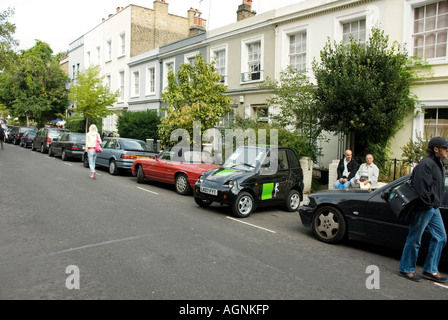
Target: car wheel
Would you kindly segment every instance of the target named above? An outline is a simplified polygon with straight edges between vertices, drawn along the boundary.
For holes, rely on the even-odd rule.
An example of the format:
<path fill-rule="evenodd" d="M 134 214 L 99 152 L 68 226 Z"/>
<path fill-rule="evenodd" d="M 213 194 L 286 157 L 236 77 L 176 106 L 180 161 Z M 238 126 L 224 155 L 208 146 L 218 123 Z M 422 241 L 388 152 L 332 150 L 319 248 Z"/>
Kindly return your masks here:
<path fill-rule="evenodd" d="M 112 175 L 116 175 L 118 174 L 118 170 L 115 160 L 111 159 L 113 160 L 110 160 L 109 165 L 109 173 Z"/>
<path fill-rule="evenodd" d="M 317 210 L 313 217 L 312 228 L 313 232 L 319 240 L 328 243 L 336 243 L 341 241 L 344 237 L 346 233 L 346 223 L 344 218 L 341 212 L 337 209 L 331 206 L 324 206 Z"/>
<path fill-rule="evenodd" d="M 68 157 L 65 150 L 63 150 L 62 149 L 61 158 L 63 161 L 67 161 L 68 159 Z"/>
<path fill-rule="evenodd" d="M 48 155 L 51 157 L 54 155 L 52 151 L 52 149 L 50 145 L 48 152 Z"/>
<path fill-rule="evenodd" d="M 31 144 L 31 149 L 32 151 L 36 151 L 36 148 L 34 147 L 34 143 Z"/>
<path fill-rule="evenodd" d="M 190 193 L 191 192 L 191 188 L 188 181 L 187 176 L 184 174 L 180 174 L 176 176 L 175 181 L 175 186 L 176 192 L 182 195 L 185 195 Z"/>
<path fill-rule="evenodd" d="M 43 144 L 41 144 L 40 152 L 43 153 L 45 153 L 45 150 Z"/>
<path fill-rule="evenodd" d="M 232 211 L 234 215 L 241 218 L 245 218 L 249 216 L 255 208 L 255 204 L 253 196 L 250 193 L 242 191 L 238 196 L 236 200 L 233 204 L 232 207 Z"/>
<path fill-rule="evenodd" d="M 293 189 L 289 193 L 285 203 L 286 209 L 287 211 L 292 212 L 297 210 L 300 204 L 300 195 L 298 191 Z"/>
<path fill-rule="evenodd" d="M 88 156 L 86 153 L 84 156 L 83 164 L 85 168 L 89 168 L 89 163 Z"/>
<path fill-rule="evenodd" d="M 142 166 L 140 165 L 138 166 L 137 175 L 137 183 L 143 183 L 145 180 L 145 178 Z"/>
<path fill-rule="evenodd" d="M 197 204 L 201 207 L 204 207 L 205 208 L 210 206 L 213 202 L 212 200 L 197 198 L 198 197 L 194 197 L 194 199 L 196 203 Z"/>

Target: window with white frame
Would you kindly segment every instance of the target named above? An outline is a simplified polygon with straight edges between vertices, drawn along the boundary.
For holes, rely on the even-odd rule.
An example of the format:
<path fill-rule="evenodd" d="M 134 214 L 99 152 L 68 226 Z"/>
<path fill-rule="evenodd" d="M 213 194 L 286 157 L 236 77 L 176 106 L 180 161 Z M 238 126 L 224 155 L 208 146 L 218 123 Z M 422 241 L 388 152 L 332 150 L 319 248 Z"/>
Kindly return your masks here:
<path fill-rule="evenodd" d="M 223 83 L 227 82 L 227 45 L 223 45 L 225 46 L 221 46 L 214 48 L 211 49 L 211 56 L 215 61 L 215 65 L 216 71 L 221 77 L 221 82 Z"/>
<path fill-rule="evenodd" d="M 168 84 L 168 74 L 171 70 L 174 71 L 174 66 L 175 60 L 173 59 L 169 59 L 171 60 L 164 61 L 163 68 L 163 90 Z"/>
<path fill-rule="evenodd" d="M 100 57 L 101 50 L 99 45 L 96 49 L 97 55 L 97 61 L 96 61 L 99 66 L 101 62 L 101 55 Z"/>
<path fill-rule="evenodd" d="M 119 99 L 120 101 L 124 101 L 124 86 L 125 80 L 124 71 L 119 71 L 119 85 L 120 95 Z"/>
<path fill-rule="evenodd" d="M 133 96 L 138 96 L 140 93 L 140 72 L 138 71 L 134 71 L 133 74 L 132 80 Z"/>
<path fill-rule="evenodd" d="M 263 58 L 263 37 L 261 36 L 250 39 L 243 40 L 242 57 L 242 76 L 241 80 L 242 82 L 262 80 Z"/>
<path fill-rule="evenodd" d="M 106 79 L 106 85 L 109 87 L 107 88 L 111 88 L 111 76 L 108 74 L 105 79 Z"/>
<path fill-rule="evenodd" d="M 155 67 L 153 66 L 151 66 L 147 68 L 147 78 L 146 76 L 147 83 L 147 87 L 146 85 L 147 90 L 147 94 L 154 94 L 155 92 Z"/>
<path fill-rule="evenodd" d="M 289 35 L 289 64 L 292 68 L 305 71 L 307 67 L 306 63 L 307 41 L 307 35 L 306 30 L 299 33 Z"/>
<path fill-rule="evenodd" d="M 195 59 L 197 54 L 199 54 L 199 52 L 191 52 L 193 53 L 186 54 L 184 57 L 184 63 L 189 64 L 192 66 L 196 65 L 195 64 Z"/>
<path fill-rule="evenodd" d="M 366 41 L 366 34 L 367 36 L 366 27 L 366 19 L 364 18 L 362 19 L 361 19 L 349 22 L 342 23 L 342 34 L 343 38 L 342 40 L 344 44 L 349 44 L 350 42 L 350 36 L 353 36 L 353 40 L 355 41 L 359 41 L 361 43 L 365 43 Z"/>
<path fill-rule="evenodd" d="M 87 66 L 90 66 L 91 62 L 90 52 L 89 50 L 86 54 L 86 58 Z"/>
<path fill-rule="evenodd" d="M 448 108 L 437 108 L 439 107 L 430 108 L 426 107 L 424 115 L 424 135 L 426 140 L 427 140 L 435 136 L 446 136 L 448 133 Z"/>
<path fill-rule="evenodd" d="M 122 56 L 126 54 L 126 40 L 125 33 L 121 33 L 119 36 L 119 56 Z"/>
<path fill-rule="evenodd" d="M 448 1 L 439 1 L 414 8 L 413 47 L 413 52 L 414 56 L 430 59 L 445 58 L 447 57 L 447 43 L 448 21 Z"/>
<path fill-rule="evenodd" d="M 112 58 L 112 40 L 108 40 L 106 43 L 106 61 L 110 61 Z"/>

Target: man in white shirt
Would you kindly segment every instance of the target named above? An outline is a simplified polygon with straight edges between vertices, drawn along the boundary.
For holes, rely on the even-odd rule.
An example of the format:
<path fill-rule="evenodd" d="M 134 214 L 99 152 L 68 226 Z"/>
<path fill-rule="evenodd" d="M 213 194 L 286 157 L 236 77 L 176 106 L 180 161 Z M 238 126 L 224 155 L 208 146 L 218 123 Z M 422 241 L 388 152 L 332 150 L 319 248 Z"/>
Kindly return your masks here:
<path fill-rule="evenodd" d="M 361 165 L 358 170 L 354 177 L 350 180 L 353 187 L 358 187 L 364 188 L 366 187 L 375 188 L 377 184 L 378 180 L 379 172 L 379 168 L 373 163 L 374 157 L 370 154 L 366 154 L 366 162 Z"/>

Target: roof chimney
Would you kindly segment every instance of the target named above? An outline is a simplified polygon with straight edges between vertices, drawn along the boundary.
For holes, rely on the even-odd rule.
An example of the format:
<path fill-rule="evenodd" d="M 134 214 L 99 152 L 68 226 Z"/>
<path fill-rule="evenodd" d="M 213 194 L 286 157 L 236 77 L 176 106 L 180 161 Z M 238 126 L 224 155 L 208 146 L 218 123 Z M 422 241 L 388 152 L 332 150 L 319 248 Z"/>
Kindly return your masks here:
<path fill-rule="evenodd" d="M 252 0 L 243 0 L 243 4 L 239 5 L 237 12 L 237 21 L 240 21 L 251 17 L 256 15 L 256 11 L 252 10 Z"/>
<path fill-rule="evenodd" d="M 191 36 L 206 31 L 206 20 L 201 17 L 202 13 L 197 9 L 193 9 L 192 7 L 188 10 L 187 15 L 189 20 L 190 30 L 189 35 Z"/>

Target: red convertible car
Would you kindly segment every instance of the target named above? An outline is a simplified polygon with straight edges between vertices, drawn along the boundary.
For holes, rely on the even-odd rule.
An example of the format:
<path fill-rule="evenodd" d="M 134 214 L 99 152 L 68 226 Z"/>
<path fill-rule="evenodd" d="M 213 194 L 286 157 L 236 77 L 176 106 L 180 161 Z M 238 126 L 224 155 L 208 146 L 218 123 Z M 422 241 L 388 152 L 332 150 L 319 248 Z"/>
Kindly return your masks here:
<path fill-rule="evenodd" d="M 216 164 L 212 164 L 212 159 L 210 155 L 207 151 L 185 149 L 179 148 L 172 148 L 164 151 L 158 156 L 151 159 L 139 159 L 134 161 L 131 170 L 132 174 L 137 177 L 137 182 L 142 183 L 146 180 L 152 180 L 170 184 L 174 184 L 176 192 L 182 195 L 189 194 L 200 175 L 205 172 L 220 167 Z"/>

